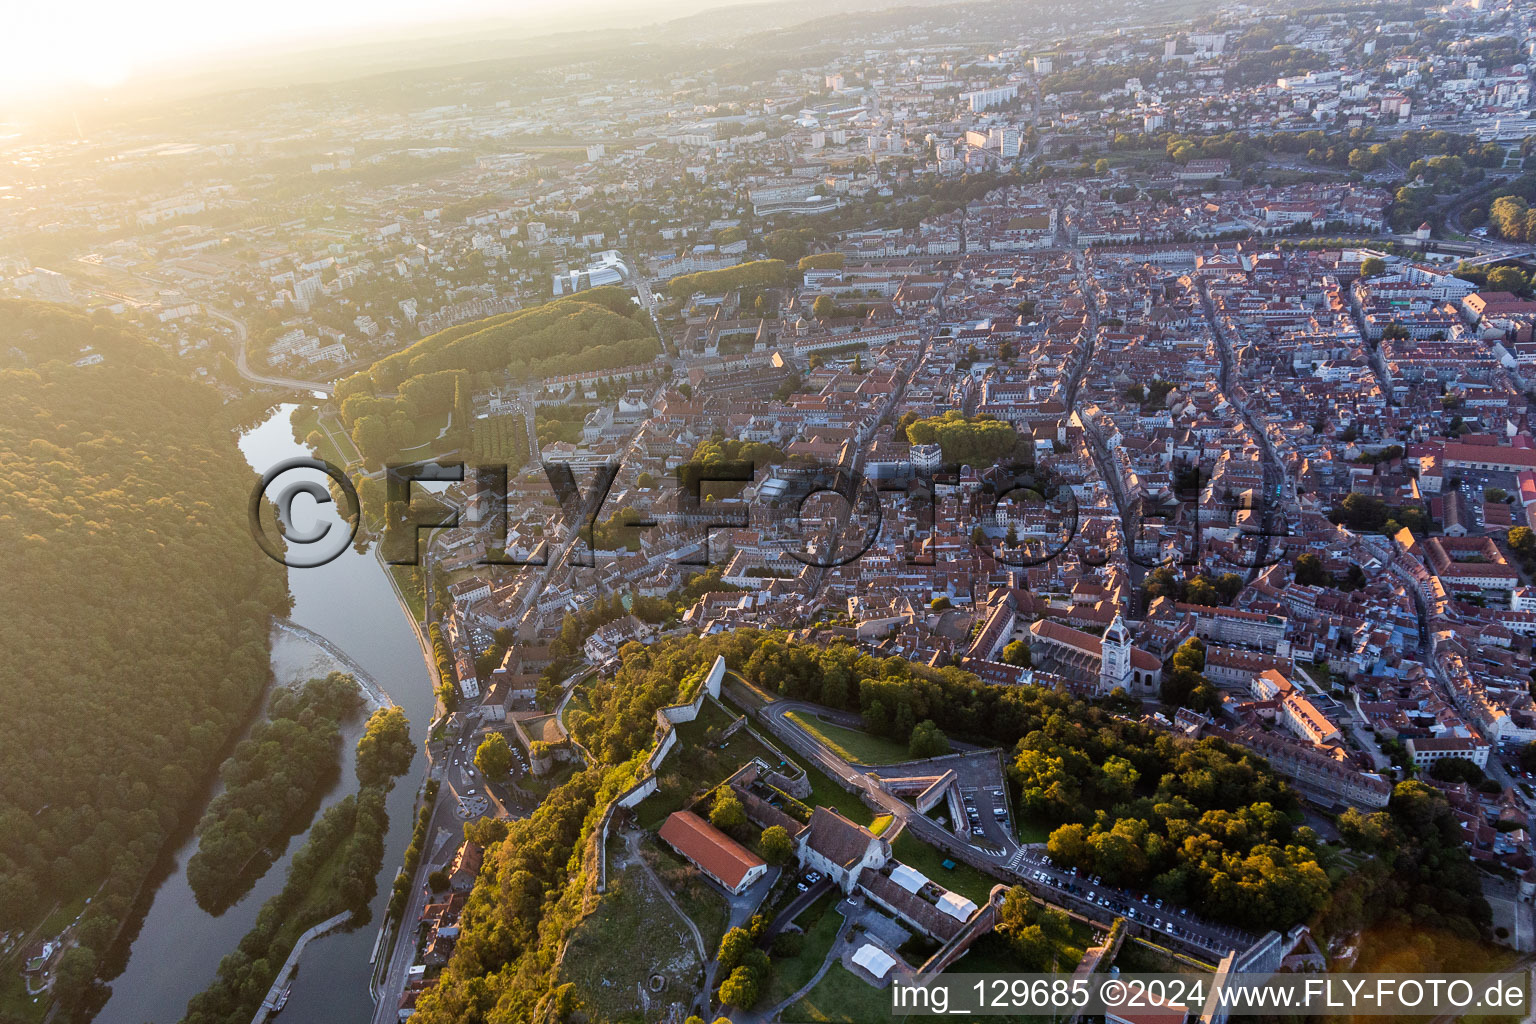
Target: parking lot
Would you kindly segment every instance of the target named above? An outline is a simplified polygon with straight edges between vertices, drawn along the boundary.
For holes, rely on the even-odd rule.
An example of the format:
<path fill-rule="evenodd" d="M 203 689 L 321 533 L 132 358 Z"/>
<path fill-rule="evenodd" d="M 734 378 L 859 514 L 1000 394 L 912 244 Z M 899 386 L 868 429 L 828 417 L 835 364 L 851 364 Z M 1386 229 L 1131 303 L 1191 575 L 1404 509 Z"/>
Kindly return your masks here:
<path fill-rule="evenodd" d="M 443 777 L 459 798 L 463 815 L 472 818 L 485 814 L 490 804 L 485 798 L 485 780 L 474 762 L 475 753 L 481 741 L 495 729 L 487 729 L 479 720 L 471 716 L 459 716 L 450 726 L 451 731 L 444 742 L 443 761 Z M 497 782 L 515 782 L 528 774 L 529 768 L 526 754 L 515 740 L 509 738 L 508 743 L 512 755 L 508 778 Z"/>
<path fill-rule="evenodd" d="M 952 812 L 948 803 L 944 803 L 931 815 L 945 827 L 974 845 L 1011 853 L 1017 845 L 1012 826 L 1012 813 L 997 751 L 979 751 L 960 757 L 945 758 L 930 770 L 935 774 L 944 769 L 954 770 L 967 821 L 951 822 Z M 905 763 L 873 769 L 888 779 L 912 775 L 914 765 Z"/>
<path fill-rule="evenodd" d="M 1203 950 L 1217 958 L 1234 949 L 1247 949 L 1255 938 L 1241 929 L 1204 920 L 1185 907 L 1180 907 L 1150 895 L 1121 889 L 1104 883 L 1096 876 L 1080 876 L 1076 869 L 1057 868 L 1044 853 L 1028 850 L 1023 853 L 1018 871 L 1033 885 L 1045 890 L 1041 895 L 1065 905 L 1082 904 L 1126 918 L 1147 933 L 1156 933 Z"/>

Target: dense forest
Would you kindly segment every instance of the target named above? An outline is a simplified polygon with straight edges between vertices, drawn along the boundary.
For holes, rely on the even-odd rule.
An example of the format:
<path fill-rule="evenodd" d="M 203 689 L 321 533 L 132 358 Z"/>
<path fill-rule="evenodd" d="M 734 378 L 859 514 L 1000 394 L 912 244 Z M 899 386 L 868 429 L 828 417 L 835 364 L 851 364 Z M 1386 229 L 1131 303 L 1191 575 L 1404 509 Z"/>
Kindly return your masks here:
<path fill-rule="evenodd" d="M 216 981 L 190 1001 L 182 1024 L 244 1024 L 251 1019 L 302 932 L 341 912 L 351 913 L 351 927 L 367 925 L 382 863 L 388 823 L 385 799 L 398 777 L 406 773 L 414 757 L 407 719 L 398 706 L 374 711 L 358 744 L 354 770 L 360 789 L 329 808 L 311 828 L 307 842 L 293 858 L 283 889 L 263 905 L 251 930 L 242 939 L 238 947 L 220 960 Z"/>
<path fill-rule="evenodd" d="M 648 363 L 660 352 L 660 343 L 648 316 L 621 288 L 604 286 L 513 313 L 494 316 L 434 333 L 340 382 L 335 393 L 344 425 L 367 462 L 374 465 L 401 449 L 431 442 L 451 420 L 452 442 L 442 448 L 470 446 L 468 394 L 511 380 L 525 380 Z"/>
<path fill-rule="evenodd" d="M 777 259 L 766 259 L 743 263 L 730 267 L 681 275 L 668 282 L 667 291 L 672 297 L 685 297 L 697 293 L 716 295 L 746 287 L 757 288 L 784 286 L 787 279 L 786 263 Z"/>
<path fill-rule="evenodd" d="M 899 658 L 876 658 L 841 643 L 824 650 L 768 638 L 741 667 L 742 675 L 787 696 L 858 710 L 870 730 L 907 746 L 921 723 L 930 720 L 946 733 L 994 743 L 1009 751 L 1010 772 L 1022 813 L 1056 827 L 1051 837 L 1051 856 L 1120 885 L 1151 889 L 1160 896 L 1203 906 L 1209 915 L 1249 927 L 1304 920 L 1324 905 L 1331 887 L 1317 856 L 1318 837 L 1292 820 L 1299 803 L 1293 791 L 1255 755 L 1212 739 L 1188 743 L 1068 695 L 1033 687 L 982 687 L 971 674 L 952 669 L 928 670 Z"/>
<path fill-rule="evenodd" d="M 238 452 L 217 392 L 184 377 L 167 356 L 101 314 L 94 317 L 41 303 L 2 302 L 0 317 L 0 529 L 8 539 L 5 614 L 0 615 L 0 701 L 6 710 L 0 730 L 0 930 L 35 926 L 53 909 L 93 898 L 77 930 L 79 947 L 70 954 L 70 978 L 88 978 L 109 947 L 166 840 L 196 805 L 231 735 L 249 715 L 268 681 L 268 616 L 288 609 L 285 572 L 251 542 L 244 511 L 255 478 Z M 60 986 L 66 1008 L 84 994 L 77 985 Z"/>
<path fill-rule="evenodd" d="M 341 740 L 339 724 L 362 706 L 362 693 L 351 676 L 335 671 L 325 678 L 309 680 L 302 688 L 279 688 L 270 700 L 268 717 L 257 724 L 219 769 L 225 790 L 210 803 L 197 827 L 199 847 L 187 864 L 187 879 L 200 905 L 217 914 L 237 900 L 270 864 L 276 844 L 308 822 L 298 815 L 334 777 Z"/>

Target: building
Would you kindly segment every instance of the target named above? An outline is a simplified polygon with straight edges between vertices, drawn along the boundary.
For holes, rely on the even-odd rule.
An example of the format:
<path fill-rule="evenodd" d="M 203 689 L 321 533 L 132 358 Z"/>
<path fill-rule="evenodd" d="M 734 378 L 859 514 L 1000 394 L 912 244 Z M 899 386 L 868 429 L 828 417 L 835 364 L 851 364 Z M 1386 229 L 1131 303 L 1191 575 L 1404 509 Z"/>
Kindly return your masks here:
<path fill-rule="evenodd" d="M 1288 621 L 1284 616 L 1238 609 L 1179 603 L 1176 609 L 1182 614 L 1194 616 L 1194 634 L 1204 641 L 1235 645 L 1268 652 L 1288 653 L 1288 649 L 1282 650 Z"/>
<path fill-rule="evenodd" d="M 803 868 L 822 872 L 846 893 L 851 893 L 866 869 L 877 871 L 891 859 L 891 852 L 889 843 L 835 811 L 824 806 L 817 806 L 813 811 L 808 828 L 800 835 L 797 856 L 799 865 Z"/>
<path fill-rule="evenodd" d="M 1470 761 L 1480 768 L 1486 768 L 1490 746 L 1468 737 L 1445 736 L 1409 738 L 1405 743 L 1415 768 L 1426 772 L 1436 761 L 1448 759 L 1462 759 Z"/>
<path fill-rule="evenodd" d="M 1106 1024 L 1184 1024 L 1190 1014 L 1187 1007 L 1182 1004 L 1173 1002 L 1149 993 L 1145 1006 L 1132 1007 L 1124 1006 L 1107 1010 L 1105 1017 Z"/>
<path fill-rule="evenodd" d="M 1323 748 L 1249 725 L 1230 732 L 1213 726 L 1207 727 L 1201 732 L 1247 748 L 1267 760 L 1271 767 L 1291 780 L 1305 797 L 1325 807 L 1343 804 L 1366 810 L 1374 810 L 1386 807 L 1392 792 L 1392 784 L 1378 774 L 1360 770 L 1343 758 L 1343 750 L 1338 747 Z"/>
<path fill-rule="evenodd" d="M 473 888 L 483 862 L 483 849 L 477 844 L 466 841 L 460 847 L 448 870 L 449 888 L 453 893 L 468 893 Z"/>
<path fill-rule="evenodd" d="M 974 114 L 1002 105 L 1011 101 L 1018 96 L 1018 88 L 1016 84 L 985 89 L 963 94 L 961 98 L 969 104 L 969 108 Z"/>
<path fill-rule="evenodd" d="M 1300 738 L 1319 745 L 1339 742 L 1342 738 L 1339 728 L 1331 721 L 1301 692 L 1294 690 L 1280 702 L 1280 713 L 1287 727 Z"/>
<path fill-rule="evenodd" d="M 1132 696 L 1151 697 L 1159 693 L 1162 665 L 1158 658 L 1149 652 L 1130 645 L 1129 633 L 1118 613 L 1102 638 L 1046 618 L 1030 625 L 1032 663 L 1037 668 L 1066 678 L 1100 695 L 1107 695 L 1119 686 Z"/>
<path fill-rule="evenodd" d="M 910 446 L 910 456 L 913 467 L 918 471 L 931 473 L 940 469 L 943 465 L 942 450 L 941 446 L 937 444 L 918 444 Z"/>
<path fill-rule="evenodd" d="M 557 297 L 597 287 L 622 284 L 630 275 L 630 271 L 621 254 L 614 249 L 596 253 L 587 267 L 556 274 L 552 277 L 552 293 Z"/>
<path fill-rule="evenodd" d="M 691 811 L 678 811 L 670 815 L 659 832 L 660 837 L 697 868 L 733 894 L 741 893 L 766 873 L 767 863 Z"/>

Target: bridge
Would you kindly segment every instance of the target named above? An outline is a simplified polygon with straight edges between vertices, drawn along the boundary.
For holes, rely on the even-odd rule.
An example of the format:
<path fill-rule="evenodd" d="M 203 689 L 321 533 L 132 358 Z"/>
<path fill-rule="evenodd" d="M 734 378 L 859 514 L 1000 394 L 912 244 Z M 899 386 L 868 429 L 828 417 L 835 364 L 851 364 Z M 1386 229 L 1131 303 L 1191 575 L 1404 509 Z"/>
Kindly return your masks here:
<path fill-rule="evenodd" d="M 343 650 L 323 635 L 285 618 L 273 617 L 273 623 L 276 627 L 318 647 L 342 665 L 347 672 L 354 676 L 371 704 L 380 708 L 395 706 L 395 702 L 368 672 L 359 665 Z"/>
<path fill-rule="evenodd" d="M 1508 262 L 1527 261 L 1536 255 L 1536 250 L 1529 247 L 1510 246 L 1509 251 L 1492 253 L 1463 261 L 1470 267 L 1485 266 Z"/>

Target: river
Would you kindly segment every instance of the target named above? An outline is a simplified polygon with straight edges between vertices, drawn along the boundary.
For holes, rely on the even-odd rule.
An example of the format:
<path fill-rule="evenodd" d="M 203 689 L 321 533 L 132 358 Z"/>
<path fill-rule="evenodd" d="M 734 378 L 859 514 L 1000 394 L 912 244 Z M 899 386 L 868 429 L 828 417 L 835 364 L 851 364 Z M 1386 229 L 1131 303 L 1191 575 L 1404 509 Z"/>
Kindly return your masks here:
<path fill-rule="evenodd" d="M 323 567 L 289 569 L 289 586 L 295 602 L 289 618 L 332 641 L 371 675 L 408 716 L 419 753 L 410 773 L 401 778 L 387 800 L 390 824 L 371 924 L 354 932 L 331 934 L 307 946 L 281 1024 L 345 1024 L 368 1021 L 372 1014 L 369 955 L 413 826 L 412 806 L 426 762 L 419 747 L 436 706 L 427 667 L 407 614 L 400 606 L 387 575 L 371 551 L 360 553 L 351 548 Z M 185 864 L 197 847 L 192 836 L 173 854 L 133 940 L 124 971 L 110 982 L 111 996 L 96 1019 L 104 1024 L 175 1024 L 183 1014 L 188 1000 L 213 980 L 219 960 L 234 949 L 251 926 L 262 904 L 282 887 L 291 858 L 307 839 L 307 830 L 291 839 L 283 854 L 241 901 L 215 918 L 199 908 L 185 879 Z M 255 470 L 262 472 L 285 458 L 311 454 L 293 440 L 289 419 L 294 406 L 284 405 L 240 438 L 240 449 Z M 274 633 L 273 670 L 278 683 L 306 678 L 333 666 L 329 657 L 308 642 Z M 322 809 L 356 790 L 352 748 L 361 732 L 360 721 L 346 730 L 341 775 L 321 801 Z"/>

